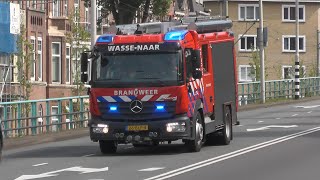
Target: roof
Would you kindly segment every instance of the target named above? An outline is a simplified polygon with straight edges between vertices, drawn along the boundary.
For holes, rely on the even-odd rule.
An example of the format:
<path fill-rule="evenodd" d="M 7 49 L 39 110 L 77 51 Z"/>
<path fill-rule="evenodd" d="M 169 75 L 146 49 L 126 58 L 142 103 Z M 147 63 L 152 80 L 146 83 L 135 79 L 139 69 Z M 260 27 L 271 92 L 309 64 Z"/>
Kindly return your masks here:
<path fill-rule="evenodd" d="M 293 3 L 297 1 L 295 0 L 263 0 L 263 2 L 272 2 L 287 3 Z M 299 3 L 320 3 L 320 0 L 299 0 Z M 259 2 L 259 0 L 229 0 L 229 2 Z M 204 0 L 204 2 L 216 2 L 223 1 L 225 0 Z"/>

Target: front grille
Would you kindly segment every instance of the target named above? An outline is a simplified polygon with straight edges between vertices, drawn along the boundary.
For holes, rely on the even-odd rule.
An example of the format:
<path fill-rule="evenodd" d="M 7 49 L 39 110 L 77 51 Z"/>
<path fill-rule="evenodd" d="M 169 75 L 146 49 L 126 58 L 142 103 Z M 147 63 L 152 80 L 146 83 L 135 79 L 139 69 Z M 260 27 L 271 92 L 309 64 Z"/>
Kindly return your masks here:
<path fill-rule="evenodd" d="M 115 103 L 103 102 L 99 102 L 98 105 L 103 119 L 108 120 L 130 121 L 148 120 L 157 119 L 166 119 L 171 117 L 174 115 L 175 111 L 176 102 L 161 102 L 161 105 L 164 105 L 165 111 L 156 111 L 156 105 L 160 103 L 158 102 L 142 102 L 143 104 L 143 108 L 140 113 L 135 113 L 130 110 L 130 106 L 131 102 L 123 102 Z M 116 112 L 112 112 L 109 110 L 110 106 L 114 106 L 113 105 L 118 107 L 116 108 L 118 108 Z"/>

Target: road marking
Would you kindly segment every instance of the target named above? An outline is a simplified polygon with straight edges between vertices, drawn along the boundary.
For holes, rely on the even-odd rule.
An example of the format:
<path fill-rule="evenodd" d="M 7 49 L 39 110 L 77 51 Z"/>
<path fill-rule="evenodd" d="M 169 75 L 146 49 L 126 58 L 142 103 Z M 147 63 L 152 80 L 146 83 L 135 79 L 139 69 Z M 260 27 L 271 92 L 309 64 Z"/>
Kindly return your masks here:
<path fill-rule="evenodd" d="M 49 163 L 40 163 L 42 164 L 37 164 L 33 165 L 34 167 L 46 165 Z"/>
<path fill-rule="evenodd" d="M 239 127 L 240 127 L 245 125 L 236 125 Z"/>
<path fill-rule="evenodd" d="M 86 174 L 90 173 L 103 172 L 108 171 L 108 167 L 102 168 L 84 168 L 80 166 L 76 167 L 72 167 L 64 169 L 48 172 L 40 174 L 34 175 L 23 175 L 15 179 L 16 180 L 25 180 L 36 179 L 48 177 L 52 177 L 60 175 L 58 173 L 67 171 L 72 172 L 79 172 L 79 174 Z"/>
<path fill-rule="evenodd" d="M 258 121 L 258 123 L 263 123 L 265 121 Z"/>
<path fill-rule="evenodd" d="M 198 169 L 202 167 L 208 166 L 225 160 L 245 154 L 251 152 L 267 147 L 273 145 L 277 144 L 302 136 L 313 133 L 319 131 L 320 131 L 320 127 L 317 127 L 310 129 L 282 137 L 265 142 L 258 144 L 245 148 L 232 152 L 216 157 L 209 159 L 193 164 L 174 170 L 152 177 L 143 180 L 156 180 L 154 179 L 161 180 L 168 179 L 172 177 L 177 176 L 184 173 Z"/>
<path fill-rule="evenodd" d="M 83 157 L 88 157 L 96 155 L 94 154 L 90 154 L 82 156 Z"/>
<path fill-rule="evenodd" d="M 271 126 L 267 126 L 253 129 L 247 129 L 248 132 L 257 131 L 266 130 L 272 128 L 288 128 L 299 127 L 296 125 L 290 125 L 286 126 L 276 125 L 269 125 Z"/>
<path fill-rule="evenodd" d="M 307 109 L 320 107 L 320 105 L 314 105 L 312 106 L 294 106 L 297 108 L 303 108 Z"/>
<path fill-rule="evenodd" d="M 312 113 L 312 111 L 308 111 L 310 112 L 306 112 L 308 113 Z"/>
<path fill-rule="evenodd" d="M 297 116 L 299 115 L 297 114 L 293 114 L 292 117 Z"/>
<path fill-rule="evenodd" d="M 142 171 L 147 172 L 154 171 L 163 169 L 166 167 L 151 167 L 153 168 L 142 169 L 137 171 L 141 171 L 144 172 Z"/>
<path fill-rule="evenodd" d="M 282 118 L 276 118 L 278 120 Z"/>

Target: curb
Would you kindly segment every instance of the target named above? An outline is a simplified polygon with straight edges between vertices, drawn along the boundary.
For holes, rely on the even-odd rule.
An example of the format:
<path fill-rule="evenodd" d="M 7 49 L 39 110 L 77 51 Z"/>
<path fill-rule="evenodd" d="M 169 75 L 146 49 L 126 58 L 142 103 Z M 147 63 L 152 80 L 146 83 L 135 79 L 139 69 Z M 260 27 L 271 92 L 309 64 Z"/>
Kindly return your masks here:
<path fill-rule="evenodd" d="M 78 138 L 85 137 L 87 136 L 89 141 L 89 129 L 87 128 L 81 128 L 79 129 L 72 130 L 57 132 L 52 132 L 47 134 L 43 134 L 32 136 L 28 136 L 13 138 L 8 138 L 4 140 L 4 150 L 7 150 L 19 148 L 46 143 L 53 142 L 68 140 Z M 239 106 L 238 111 L 239 112 L 272 107 L 277 106 L 295 104 L 304 102 L 308 102 L 318 100 L 320 100 L 320 96 L 316 96 L 312 97 L 307 97 L 302 99 L 296 100 L 291 100 L 293 99 L 276 102 L 268 102 L 264 104 L 251 104 L 243 106 Z"/>
<path fill-rule="evenodd" d="M 35 145 L 53 142 L 68 140 L 87 136 L 89 140 L 89 129 L 87 128 L 80 128 L 78 129 L 65 131 L 57 132 L 53 132 L 45 134 L 41 134 L 33 136 L 29 136 L 10 138 L 4 139 L 4 150 L 6 150 L 20 148 Z"/>

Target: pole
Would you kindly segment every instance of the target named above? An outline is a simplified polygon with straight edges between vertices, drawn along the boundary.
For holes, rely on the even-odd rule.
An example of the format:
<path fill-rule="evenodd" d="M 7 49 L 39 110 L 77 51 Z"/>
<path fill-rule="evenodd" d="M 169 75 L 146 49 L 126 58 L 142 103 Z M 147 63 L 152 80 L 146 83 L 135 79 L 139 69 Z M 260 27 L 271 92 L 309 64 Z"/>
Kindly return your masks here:
<path fill-rule="evenodd" d="M 318 29 L 317 31 L 317 67 L 316 76 L 319 77 L 320 75 L 320 38 L 319 40 L 320 37 L 320 33 L 319 35 L 320 31 Z"/>
<path fill-rule="evenodd" d="M 299 99 L 300 95 L 300 76 L 299 71 L 300 73 L 299 52 L 299 0 L 296 0 L 295 16 L 296 20 L 296 30 L 295 47 L 296 51 L 295 60 L 295 99 Z"/>
<path fill-rule="evenodd" d="M 93 49 L 96 39 L 96 21 L 97 23 L 96 16 L 96 0 L 91 0 L 91 49 Z"/>
<path fill-rule="evenodd" d="M 264 58 L 264 52 L 263 35 L 263 5 L 262 0 L 259 0 L 260 21 L 259 22 L 259 43 L 260 67 L 260 79 L 261 93 L 260 91 L 261 97 L 261 103 L 265 103 L 265 75 Z"/>

